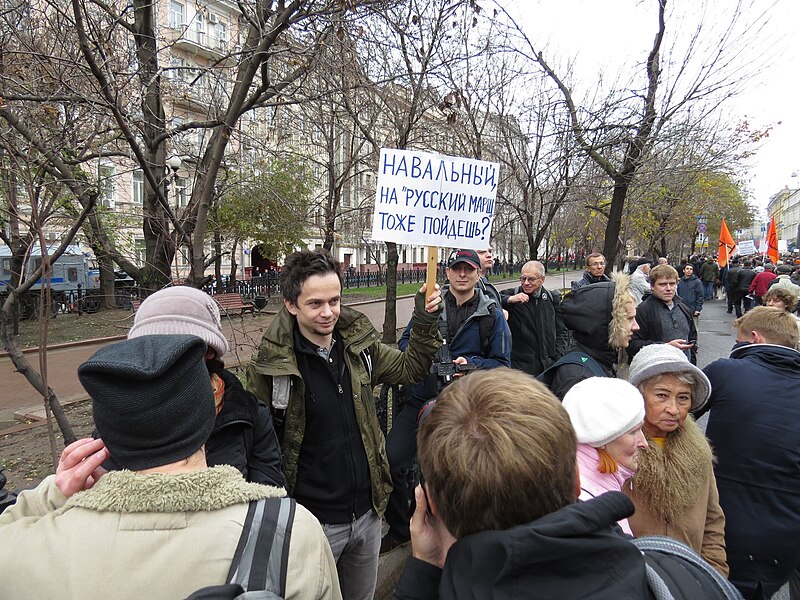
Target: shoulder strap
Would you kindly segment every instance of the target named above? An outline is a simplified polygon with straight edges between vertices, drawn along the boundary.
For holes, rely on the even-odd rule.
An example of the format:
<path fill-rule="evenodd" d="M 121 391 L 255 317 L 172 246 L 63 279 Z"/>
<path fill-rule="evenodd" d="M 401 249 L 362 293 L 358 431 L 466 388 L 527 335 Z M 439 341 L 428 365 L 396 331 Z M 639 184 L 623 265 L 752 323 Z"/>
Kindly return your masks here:
<path fill-rule="evenodd" d="M 489 313 L 479 318 L 479 333 L 481 340 L 482 357 L 487 357 L 489 353 L 493 336 L 493 332 L 495 324 L 497 304 L 493 304 L 490 308 Z"/>
<path fill-rule="evenodd" d="M 228 583 L 240 584 L 245 591 L 263 590 L 274 593 L 279 597 L 285 597 L 288 562 L 288 551 L 296 505 L 295 500 L 290 498 L 266 498 L 250 503 L 240 539 L 230 567 L 227 579 Z"/>
<path fill-rule="evenodd" d="M 582 366 L 589 370 L 593 376 L 600 377 L 605 377 L 606 375 L 602 368 L 596 360 L 584 353 L 577 351 L 571 351 L 560 358 L 541 373 L 537 378 L 541 382 L 550 385 L 555 375 L 555 371 L 560 367 L 567 364 L 573 364 Z"/>

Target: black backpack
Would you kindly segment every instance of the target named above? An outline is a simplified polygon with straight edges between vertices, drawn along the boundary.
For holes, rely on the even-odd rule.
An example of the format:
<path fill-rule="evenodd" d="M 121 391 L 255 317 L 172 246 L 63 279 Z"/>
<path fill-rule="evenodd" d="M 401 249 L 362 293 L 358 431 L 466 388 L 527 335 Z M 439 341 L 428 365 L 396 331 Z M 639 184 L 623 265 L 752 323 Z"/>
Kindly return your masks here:
<path fill-rule="evenodd" d="M 579 365 L 585 368 L 595 377 L 603 377 L 607 376 L 600 364 L 596 360 L 584 353 L 574 350 L 569 352 L 552 364 L 539 375 L 537 376 L 537 380 L 550 387 L 555 376 L 557 369 L 562 366 L 568 364 L 572 364 Z"/>
<path fill-rule="evenodd" d="M 295 499 L 285 497 L 261 499 L 250 503 L 239 541 L 228 574 L 226 584 L 204 587 L 187 597 L 187 600 L 276 600 L 285 598 L 289 546 L 296 507 Z"/>
<path fill-rule="evenodd" d="M 656 600 L 692 600 L 701 598 L 705 600 L 742 599 L 741 593 L 715 569 L 688 547 L 682 543 L 670 538 L 661 536 L 647 536 L 630 540 L 642 553 L 645 558 L 648 587 Z"/>

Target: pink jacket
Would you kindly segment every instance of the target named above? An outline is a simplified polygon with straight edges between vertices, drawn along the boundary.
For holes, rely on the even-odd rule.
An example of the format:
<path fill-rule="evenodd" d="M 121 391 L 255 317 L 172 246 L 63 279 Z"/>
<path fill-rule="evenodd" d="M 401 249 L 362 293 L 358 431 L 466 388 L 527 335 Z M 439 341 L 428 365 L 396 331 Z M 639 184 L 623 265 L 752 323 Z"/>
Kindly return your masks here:
<path fill-rule="evenodd" d="M 602 473 L 598 471 L 599 456 L 596 448 L 585 444 L 578 444 L 576 458 L 579 467 L 581 486 L 580 500 L 587 500 L 609 491 L 621 491 L 625 481 L 633 476 L 633 472 L 619 464 L 617 473 Z M 618 522 L 626 534 L 633 535 L 627 519 L 623 519 Z"/>

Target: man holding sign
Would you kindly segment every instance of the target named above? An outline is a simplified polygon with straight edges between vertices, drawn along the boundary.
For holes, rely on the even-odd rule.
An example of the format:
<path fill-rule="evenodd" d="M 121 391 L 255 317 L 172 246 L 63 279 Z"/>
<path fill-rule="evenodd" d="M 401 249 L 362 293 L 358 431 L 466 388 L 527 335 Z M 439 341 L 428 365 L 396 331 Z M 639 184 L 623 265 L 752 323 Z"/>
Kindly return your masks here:
<path fill-rule="evenodd" d="M 382 516 L 392 487 L 383 437 L 375 412 L 372 388 L 381 383 L 410 385 L 424 377 L 441 342 L 438 332 L 438 317 L 442 296 L 437 289 L 426 295 L 425 284 L 416 295 L 408 350 L 403 352 L 379 342 L 379 335 L 366 316 L 340 303 L 342 285 L 341 264 L 326 251 L 302 251 L 289 256 L 279 278 L 285 302 L 262 339 L 258 354 L 247 369 L 248 388 L 271 409 L 283 451 L 287 492 L 319 519 L 333 551 L 343 598 L 372 600 L 376 583 Z"/>

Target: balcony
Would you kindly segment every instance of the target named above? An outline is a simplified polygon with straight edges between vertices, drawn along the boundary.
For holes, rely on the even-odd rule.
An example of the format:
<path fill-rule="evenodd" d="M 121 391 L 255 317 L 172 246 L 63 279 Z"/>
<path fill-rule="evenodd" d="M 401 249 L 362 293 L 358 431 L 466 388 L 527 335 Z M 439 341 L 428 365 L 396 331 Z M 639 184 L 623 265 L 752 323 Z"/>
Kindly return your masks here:
<path fill-rule="evenodd" d="M 206 32 L 196 30 L 185 25 L 178 28 L 172 29 L 170 37 L 173 44 L 173 48 L 193 57 L 215 60 L 219 60 L 230 54 L 230 44 L 227 36 L 223 37 L 214 36 Z"/>

